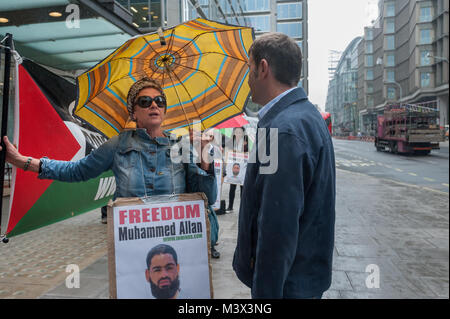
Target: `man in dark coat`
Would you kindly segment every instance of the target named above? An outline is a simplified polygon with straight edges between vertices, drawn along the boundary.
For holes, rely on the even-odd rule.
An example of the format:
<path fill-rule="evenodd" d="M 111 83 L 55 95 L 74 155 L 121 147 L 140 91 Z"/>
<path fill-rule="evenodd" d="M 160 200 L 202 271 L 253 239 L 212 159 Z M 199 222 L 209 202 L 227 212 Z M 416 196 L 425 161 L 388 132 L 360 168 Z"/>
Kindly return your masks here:
<path fill-rule="evenodd" d="M 318 110 L 310 103 L 303 89 L 297 86 L 300 80 L 302 56 L 299 46 L 289 37 L 280 33 L 272 33 L 261 36 L 253 43 L 249 51 L 249 83 L 253 101 L 264 106 L 259 113 L 256 152 L 252 154 L 248 164 L 240 209 L 237 246 L 234 254 L 233 267 L 239 279 L 249 287 L 253 298 L 320 298 L 331 284 L 335 218 L 335 161 L 332 141 L 324 121 Z"/>

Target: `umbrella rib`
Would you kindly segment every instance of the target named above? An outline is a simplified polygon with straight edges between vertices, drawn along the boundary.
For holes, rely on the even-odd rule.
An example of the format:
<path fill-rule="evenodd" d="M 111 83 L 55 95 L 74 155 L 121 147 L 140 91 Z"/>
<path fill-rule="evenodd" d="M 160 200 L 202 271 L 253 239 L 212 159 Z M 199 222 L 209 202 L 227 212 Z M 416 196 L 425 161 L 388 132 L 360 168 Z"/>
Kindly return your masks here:
<path fill-rule="evenodd" d="M 216 54 L 220 55 L 237 60 L 243 62 L 247 63 L 247 61 L 231 55 L 219 52 L 204 52 L 200 54 L 197 54 L 187 55 L 180 57 L 180 59 L 184 59 L 194 57 L 202 56 L 208 54 Z M 146 60 L 148 59 L 142 58 L 133 58 L 133 60 Z M 122 59 L 131 59 L 129 58 L 119 58 Z"/>
<path fill-rule="evenodd" d="M 180 80 L 178 76 L 174 73 L 173 74 L 176 78 L 180 84 L 184 89 L 192 102 L 192 104 L 200 120 L 202 119 L 200 114 L 192 98 L 192 97 L 187 89 L 184 85 Z M 174 83 L 173 80 L 172 83 Z"/>
<path fill-rule="evenodd" d="M 168 71 L 168 76 L 170 79 L 175 90 L 175 92 L 180 103 L 182 109 L 185 116 L 186 121 L 189 126 L 190 126 L 189 119 L 188 119 L 186 111 L 183 106 L 183 103 L 179 95 L 174 82 Z"/>
<path fill-rule="evenodd" d="M 207 31 L 197 35 L 191 40 L 188 42 L 182 47 L 177 51 L 174 52 L 177 53 L 185 48 L 185 47 L 194 42 L 201 36 L 205 34 L 214 33 L 224 32 L 228 32 L 232 30 L 245 30 L 245 28 L 236 28 L 238 29 L 225 30 L 221 30 Z"/>
<path fill-rule="evenodd" d="M 174 40 L 174 37 L 175 29 L 172 29 L 170 37 L 169 45 L 168 43 L 167 49 L 165 53 L 165 54 L 169 54 L 168 53 L 172 48 Z"/>
<path fill-rule="evenodd" d="M 217 88 L 222 92 L 224 96 L 226 96 L 229 101 L 233 103 L 232 104 L 236 106 L 235 102 L 222 90 L 215 80 L 212 79 L 211 76 L 204 71 L 199 69 L 191 68 L 193 67 L 183 66 L 190 69 L 195 70 L 201 73 L 202 73 L 210 79 L 212 83 L 214 83 Z M 173 64 L 177 64 L 181 66 L 183 65 L 176 63 L 175 63 Z M 181 82 L 180 83 L 181 85 Z"/>

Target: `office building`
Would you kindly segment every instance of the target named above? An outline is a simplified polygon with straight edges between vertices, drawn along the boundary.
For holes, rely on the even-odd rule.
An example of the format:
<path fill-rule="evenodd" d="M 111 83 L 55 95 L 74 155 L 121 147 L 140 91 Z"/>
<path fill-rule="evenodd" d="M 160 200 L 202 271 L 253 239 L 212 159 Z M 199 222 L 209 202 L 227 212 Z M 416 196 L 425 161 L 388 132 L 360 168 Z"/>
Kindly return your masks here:
<path fill-rule="evenodd" d="M 360 129 L 369 134 L 373 134 L 377 114 L 381 114 L 386 104 L 395 103 L 407 103 L 411 104 L 426 103 L 440 109 L 440 127 L 448 125 L 449 104 L 448 97 L 448 43 L 449 21 L 448 17 L 449 5 L 448 1 L 434 0 L 421 1 L 417 0 L 379 0 L 379 17 L 371 27 L 365 27 L 363 39 L 358 47 L 359 57 L 358 80 L 358 104 Z"/>

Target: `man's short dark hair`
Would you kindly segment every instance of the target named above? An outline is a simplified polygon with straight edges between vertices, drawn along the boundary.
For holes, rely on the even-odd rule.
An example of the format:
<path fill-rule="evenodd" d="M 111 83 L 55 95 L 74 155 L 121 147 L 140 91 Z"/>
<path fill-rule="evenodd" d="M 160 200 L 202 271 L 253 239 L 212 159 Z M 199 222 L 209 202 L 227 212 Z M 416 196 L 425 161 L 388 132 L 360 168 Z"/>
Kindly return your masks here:
<path fill-rule="evenodd" d="M 277 81 L 284 84 L 292 86 L 297 86 L 301 76 L 302 58 L 301 49 L 293 39 L 282 33 L 268 33 L 263 35 L 254 41 L 249 50 L 249 54 L 253 57 L 253 59 L 257 68 L 262 59 L 265 59 L 268 63 Z"/>
<path fill-rule="evenodd" d="M 164 244 L 159 244 L 151 249 L 148 253 L 146 258 L 147 268 L 148 270 L 150 267 L 151 262 L 152 258 L 156 255 L 163 254 L 171 254 L 174 260 L 176 265 L 178 265 L 177 256 L 176 252 L 175 251 L 171 246 Z"/>
<path fill-rule="evenodd" d="M 240 166 L 240 164 L 239 163 L 235 163 L 234 162 L 233 167 L 237 165 L 239 168 Z"/>

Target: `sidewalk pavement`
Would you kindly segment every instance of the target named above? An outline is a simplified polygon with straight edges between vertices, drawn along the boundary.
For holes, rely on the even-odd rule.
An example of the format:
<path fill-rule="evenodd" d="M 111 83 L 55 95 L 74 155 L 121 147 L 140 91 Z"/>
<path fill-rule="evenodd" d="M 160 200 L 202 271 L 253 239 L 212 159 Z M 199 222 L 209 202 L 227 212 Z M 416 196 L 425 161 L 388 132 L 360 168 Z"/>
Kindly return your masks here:
<path fill-rule="evenodd" d="M 449 298 L 449 233 L 448 196 L 425 192 L 417 188 L 343 171 L 337 169 L 336 229 L 332 285 L 323 298 Z M 10 239 L 10 244 L 0 244 L 0 298 L 109 298 L 106 235 L 106 225 L 100 224 L 100 209 Z M 212 259 L 214 297 L 222 299 L 250 298 L 250 290 L 237 279 L 231 265 L 236 241 L 240 187 L 237 187 L 234 212 L 218 216 L 220 226 L 218 251 L 222 254 L 220 259 Z M 80 288 L 66 289 L 65 281 L 67 274 L 65 270 L 68 264 L 77 264 L 80 269 Z M 367 288 L 366 281 L 369 275 L 367 265 L 376 265 L 380 271 L 380 288 Z M 424 209 L 427 199 L 441 203 L 438 209 Z M 405 206 L 403 196 L 395 195 L 400 193 L 412 198 L 411 202 Z M 228 199 L 228 185 L 224 184 L 222 199 Z M 366 192 L 360 196 L 355 196 L 362 188 Z M 404 207 L 393 213 L 392 207 Z M 382 202 L 375 201 L 378 197 L 387 199 Z"/>

